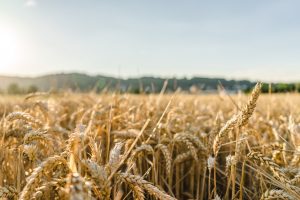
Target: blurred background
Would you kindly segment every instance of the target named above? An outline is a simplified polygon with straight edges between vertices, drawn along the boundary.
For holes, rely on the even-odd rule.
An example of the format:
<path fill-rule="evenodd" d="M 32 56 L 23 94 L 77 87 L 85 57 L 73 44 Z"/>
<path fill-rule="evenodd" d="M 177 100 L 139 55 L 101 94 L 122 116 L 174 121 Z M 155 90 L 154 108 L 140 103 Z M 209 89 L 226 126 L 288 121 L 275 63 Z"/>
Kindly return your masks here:
<path fill-rule="evenodd" d="M 135 93 L 157 93 L 165 87 L 167 93 L 178 90 L 189 93 L 214 93 L 226 89 L 229 93 L 247 92 L 253 87 L 256 81 L 264 81 L 263 92 L 300 92 L 300 40 L 299 13 L 297 9 L 300 5 L 299 1 L 264 0 L 243 1 L 233 0 L 224 1 L 174 0 L 155 1 L 137 0 L 119 1 L 89 0 L 0 0 L 0 93 L 18 94 L 54 90 L 69 90 L 79 92 L 93 92 L 115 91 Z"/>

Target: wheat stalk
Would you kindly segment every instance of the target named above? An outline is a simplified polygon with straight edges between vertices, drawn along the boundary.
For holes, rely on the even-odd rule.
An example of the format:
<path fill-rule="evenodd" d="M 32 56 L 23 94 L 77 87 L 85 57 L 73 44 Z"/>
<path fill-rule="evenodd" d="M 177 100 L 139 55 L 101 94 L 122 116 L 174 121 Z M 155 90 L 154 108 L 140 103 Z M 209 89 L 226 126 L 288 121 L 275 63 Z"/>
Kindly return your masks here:
<path fill-rule="evenodd" d="M 20 196 L 20 200 L 29 200 L 35 189 L 38 185 L 41 180 L 44 173 L 50 171 L 58 165 L 62 165 L 60 164 L 66 165 L 67 162 L 66 161 L 63 157 L 59 156 L 55 155 L 57 156 L 50 157 L 48 158 L 36 168 L 34 169 L 32 173 L 28 178 L 28 180 L 25 186 L 21 192 Z"/>
<path fill-rule="evenodd" d="M 251 96 L 248 102 L 243 110 L 236 115 L 235 115 L 229 120 L 227 122 L 221 129 L 217 135 L 216 134 L 213 144 L 213 148 L 214 154 L 216 157 L 220 149 L 220 145 L 221 139 L 237 126 L 240 128 L 247 124 L 250 117 L 251 117 L 256 106 L 256 102 L 258 99 L 262 85 L 261 82 L 257 83 L 251 94 Z"/>
<path fill-rule="evenodd" d="M 295 200 L 294 198 L 282 190 L 275 189 L 273 190 L 268 190 L 261 196 L 260 200 L 269 200 L 276 199 L 291 200 Z"/>
<path fill-rule="evenodd" d="M 138 176 L 126 173 L 119 173 L 118 176 L 125 182 L 132 185 L 137 185 L 145 190 L 150 194 L 154 196 L 159 199 L 166 200 L 175 200 L 176 198 L 170 196 L 163 191 L 159 189 L 150 183 L 151 182 L 146 181 L 140 177 Z"/>
<path fill-rule="evenodd" d="M 6 119 L 9 121 L 20 120 L 24 120 L 24 121 L 29 123 L 35 126 L 39 127 L 43 127 L 44 124 L 38 119 L 34 118 L 33 116 L 28 113 L 24 112 L 13 112 L 8 115 Z"/>

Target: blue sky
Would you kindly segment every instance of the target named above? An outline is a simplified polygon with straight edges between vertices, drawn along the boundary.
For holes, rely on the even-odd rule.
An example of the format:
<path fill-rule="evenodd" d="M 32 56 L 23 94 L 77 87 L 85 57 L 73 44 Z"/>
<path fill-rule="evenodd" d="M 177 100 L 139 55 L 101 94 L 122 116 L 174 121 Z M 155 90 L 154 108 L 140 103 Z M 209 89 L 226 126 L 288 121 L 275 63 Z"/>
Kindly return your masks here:
<path fill-rule="evenodd" d="M 185 0 L 93 0 L 0 0 L 0 74 L 34 76 L 47 73 L 76 71 L 91 74 L 101 74 L 126 77 L 145 75 L 151 75 L 167 77 L 199 76 L 222 77 L 239 79 L 246 78 L 254 80 L 258 79 L 267 81 L 272 80 L 289 81 L 300 80 L 300 1 L 278 0 L 217 0 L 213 1 Z"/>

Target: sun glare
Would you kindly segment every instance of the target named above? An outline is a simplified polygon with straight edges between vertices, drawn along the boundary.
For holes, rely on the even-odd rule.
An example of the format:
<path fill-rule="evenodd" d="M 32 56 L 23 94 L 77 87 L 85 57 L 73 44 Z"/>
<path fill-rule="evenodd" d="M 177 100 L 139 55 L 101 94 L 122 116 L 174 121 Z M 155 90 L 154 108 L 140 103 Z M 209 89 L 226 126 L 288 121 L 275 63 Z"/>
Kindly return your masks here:
<path fill-rule="evenodd" d="M 6 68 L 16 63 L 17 59 L 18 43 L 16 34 L 13 30 L 6 28 L 4 28 L 0 27 L 0 68 Z"/>

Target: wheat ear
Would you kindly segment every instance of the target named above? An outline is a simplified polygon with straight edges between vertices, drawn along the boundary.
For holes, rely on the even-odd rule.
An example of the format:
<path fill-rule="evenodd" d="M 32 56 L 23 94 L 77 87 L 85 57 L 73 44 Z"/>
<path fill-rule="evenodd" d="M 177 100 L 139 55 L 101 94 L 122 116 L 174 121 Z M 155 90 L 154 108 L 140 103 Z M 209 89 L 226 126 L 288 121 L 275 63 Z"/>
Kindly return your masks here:
<path fill-rule="evenodd" d="M 126 173 L 119 173 L 118 176 L 125 182 L 129 184 L 136 185 L 137 185 L 145 190 L 150 194 L 154 196 L 159 199 L 164 200 L 174 200 L 177 198 L 172 197 L 163 191 L 153 185 L 149 182 L 143 179 L 139 176 L 134 175 Z"/>

